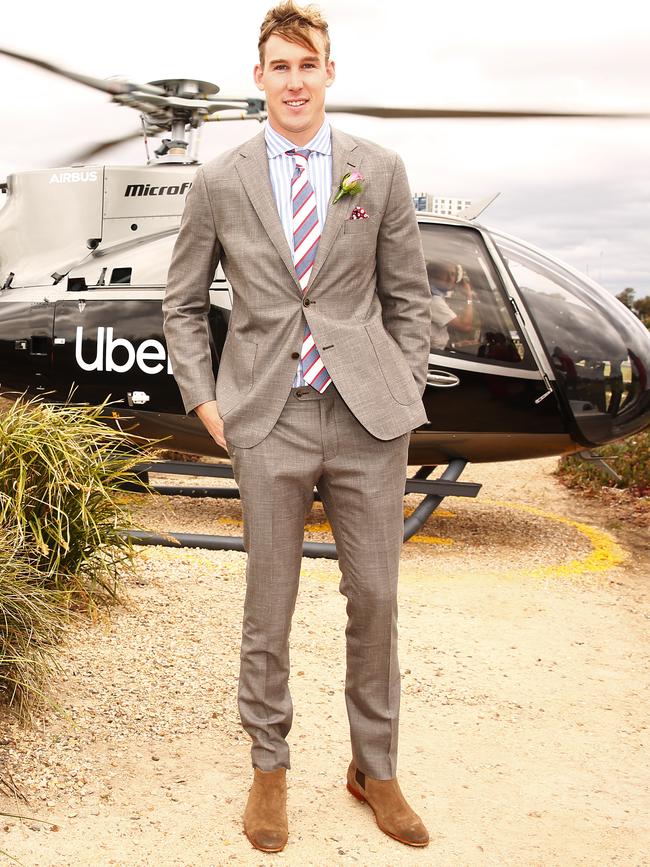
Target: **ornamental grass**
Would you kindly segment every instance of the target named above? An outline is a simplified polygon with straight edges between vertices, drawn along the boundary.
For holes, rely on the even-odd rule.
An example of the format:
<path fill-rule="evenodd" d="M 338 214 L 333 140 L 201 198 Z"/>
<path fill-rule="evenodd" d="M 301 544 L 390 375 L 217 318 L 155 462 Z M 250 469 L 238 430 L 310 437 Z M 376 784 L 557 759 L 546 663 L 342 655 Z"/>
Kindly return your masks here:
<path fill-rule="evenodd" d="M 60 669 L 57 659 L 57 651 L 66 625 L 71 614 L 68 603 L 68 593 L 43 586 L 40 573 L 32 564 L 29 558 L 6 529 L 0 528 L 0 652 L 0 703 L 13 708 L 20 719 L 29 716 L 31 697 L 44 698 L 46 684 Z"/>
<path fill-rule="evenodd" d="M 621 477 L 618 481 L 596 463 L 583 460 L 576 456 L 565 456 L 559 462 L 557 473 L 560 478 L 568 487 L 577 488 L 589 493 L 597 493 L 604 488 L 613 487 L 624 489 L 633 497 L 650 497 L 650 429 L 626 439 L 598 448 L 596 452 Z"/>
<path fill-rule="evenodd" d="M 140 483 L 133 467 L 147 458 L 137 438 L 105 425 L 106 404 L 96 407 L 46 404 L 38 399 L 21 399 L 4 407 L 0 417 L 0 698 L 23 719 L 46 695 L 45 685 L 57 669 L 55 650 L 71 618 L 78 615 L 97 617 L 99 605 L 123 600 L 119 569 L 130 566 L 135 550 L 123 531 L 131 526 L 124 485 Z"/>

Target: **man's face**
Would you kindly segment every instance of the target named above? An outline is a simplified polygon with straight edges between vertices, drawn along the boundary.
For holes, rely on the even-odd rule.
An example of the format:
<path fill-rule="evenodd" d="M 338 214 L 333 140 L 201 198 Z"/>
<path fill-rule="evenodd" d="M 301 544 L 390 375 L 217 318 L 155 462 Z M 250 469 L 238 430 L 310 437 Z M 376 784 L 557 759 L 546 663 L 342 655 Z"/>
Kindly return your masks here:
<path fill-rule="evenodd" d="M 455 265 L 449 264 L 446 268 L 444 272 L 443 280 L 442 281 L 447 290 L 451 290 L 455 286 L 457 274 L 457 270 Z"/>
<path fill-rule="evenodd" d="M 312 30 L 311 37 L 317 53 L 297 43 L 290 42 L 275 34 L 270 36 L 264 47 L 264 65 L 256 64 L 254 71 L 255 83 L 259 89 L 265 92 L 269 122 L 276 131 L 297 145 L 307 144 L 323 123 L 324 113 L 325 90 L 334 80 L 335 74 L 334 61 L 326 61 L 322 36 L 319 31 Z"/>

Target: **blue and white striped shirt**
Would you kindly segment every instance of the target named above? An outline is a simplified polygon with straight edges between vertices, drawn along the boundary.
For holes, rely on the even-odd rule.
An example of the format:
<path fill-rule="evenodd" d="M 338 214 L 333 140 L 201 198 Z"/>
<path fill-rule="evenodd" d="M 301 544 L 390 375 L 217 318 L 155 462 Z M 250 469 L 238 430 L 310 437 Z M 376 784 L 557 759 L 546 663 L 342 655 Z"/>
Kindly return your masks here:
<path fill-rule="evenodd" d="M 265 128 L 265 136 L 271 183 L 277 208 L 290 251 L 293 252 L 293 228 L 291 182 L 295 171 L 295 159 L 285 153 L 298 146 L 281 135 L 267 122 Z M 308 163 L 309 178 L 314 190 L 321 235 L 325 222 L 332 189 L 332 164 L 331 131 L 329 122 L 326 117 L 321 127 L 309 143 L 303 146 L 311 151 Z M 294 388 L 305 384 L 302 374 L 302 364 L 299 360 L 296 376 L 293 383 Z"/>

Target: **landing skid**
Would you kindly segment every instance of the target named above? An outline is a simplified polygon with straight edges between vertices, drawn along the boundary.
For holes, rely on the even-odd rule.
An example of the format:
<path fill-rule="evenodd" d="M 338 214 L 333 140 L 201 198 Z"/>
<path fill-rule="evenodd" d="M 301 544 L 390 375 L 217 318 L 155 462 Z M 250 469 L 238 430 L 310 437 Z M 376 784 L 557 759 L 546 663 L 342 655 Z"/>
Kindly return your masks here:
<path fill-rule="evenodd" d="M 481 484 L 457 481 L 468 462 L 458 459 L 452 460 L 438 479 L 428 479 L 435 466 L 422 466 L 406 481 L 405 494 L 416 493 L 426 494 L 423 499 L 404 523 L 404 542 L 422 529 L 425 522 L 446 496 L 477 497 Z M 173 532 L 163 535 L 146 531 L 130 530 L 126 534 L 135 544 L 142 545 L 245 551 L 242 537 L 179 533 Z M 177 475 L 195 475 L 213 478 L 233 478 L 233 470 L 230 464 L 210 464 L 175 461 L 160 461 L 139 465 L 135 470 L 147 485 L 150 472 Z M 155 492 L 166 495 L 239 499 L 239 490 L 234 487 L 188 487 L 163 485 L 150 488 Z M 336 544 L 304 541 L 303 546 L 303 557 L 337 559 Z M 132 486 L 131 490 L 143 490 Z M 315 500 L 320 498 L 315 491 Z"/>

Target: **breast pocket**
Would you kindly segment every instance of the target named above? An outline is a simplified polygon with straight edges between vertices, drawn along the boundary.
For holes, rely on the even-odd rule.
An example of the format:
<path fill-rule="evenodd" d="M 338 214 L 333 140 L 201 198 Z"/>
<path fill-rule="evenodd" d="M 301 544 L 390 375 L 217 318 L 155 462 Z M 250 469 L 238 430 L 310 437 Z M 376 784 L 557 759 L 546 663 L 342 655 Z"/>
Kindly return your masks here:
<path fill-rule="evenodd" d="M 349 219 L 344 221 L 344 234 L 349 235 L 366 234 L 369 236 L 376 234 L 377 228 L 377 221 L 376 217 L 367 217 L 369 218 L 353 220 Z"/>

